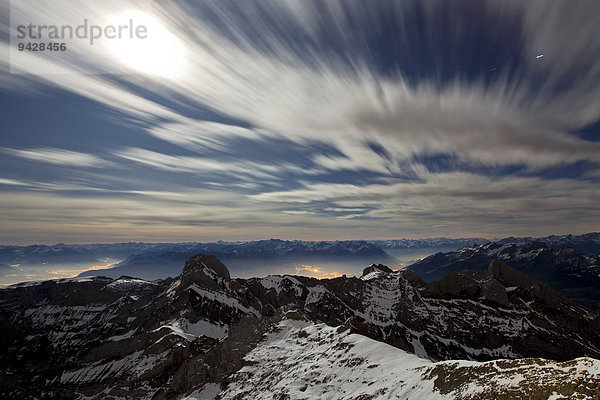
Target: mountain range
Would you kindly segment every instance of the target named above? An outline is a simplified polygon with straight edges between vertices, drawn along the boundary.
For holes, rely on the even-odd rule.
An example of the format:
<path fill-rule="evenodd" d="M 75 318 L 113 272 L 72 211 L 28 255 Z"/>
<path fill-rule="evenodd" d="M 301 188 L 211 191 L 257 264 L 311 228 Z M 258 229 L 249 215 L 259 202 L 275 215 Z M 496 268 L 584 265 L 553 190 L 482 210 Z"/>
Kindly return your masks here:
<path fill-rule="evenodd" d="M 527 241 L 506 239 L 496 242 L 479 245 L 468 246 L 452 252 L 435 254 L 413 264 L 409 267 L 427 281 L 437 280 L 450 273 L 456 273 L 464 269 L 484 270 L 491 261 L 497 259 L 505 261 L 513 267 L 528 274 L 534 278 L 549 284 L 562 295 L 594 310 L 600 310 L 600 256 L 597 251 L 596 246 L 600 241 L 595 233 L 596 241 L 583 240 L 567 241 L 563 239 L 544 241 Z"/>
<path fill-rule="evenodd" d="M 230 269 L 238 275 L 243 274 L 260 274 L 261 270 L 283 269 L 285 267 L 294 272 L 294 266 L 301 264 L 342 264 L 348 269 L 361 268 L 370 262 L 394 262 L 393 258 L 376 245 L 366 241 L 287 241 L 275 239 L 257 241 L 228 243 L 224 242 L 179 246 L 161 247 L 128 257 L 127 259 L 111 268 L 83 272 L 81 276 L 102 275 L 117 278 L 122 275 L 134 276 L 149 280 L 160 279 L 179 276 L 181 270 L 181 266 L 192 255 L 200 253 L 215 255 L 228 264 Z"/>
<path fill-rule="evenodd" d="M 130 243 L 71 245 L 0 246 L 0 283 L 5 285 L 27 280 L 42 280 L 67 275 L 120 277 L 124 275 L 151 281 L 179 276 L 182 263 L 194 254 L 214 254 L 227 264 L 232 274 L 237 277 L 263 276 L 275 273 L 306 274 L 316 277 L 334 277 L 344 273 L 359 276 L 365 264 L 382 263 L 398 268 L 410 267 L 426 281 L 438 280 L 450 272 L 458 272 L 464 269 L 484 270 L 492 260 L 498 258 L 541 281 L 548 283 L 562 295 L 594 310 L 600 310 L 600 270 L 599 266 L 600 233 L 589 233 L 582 235 L 547 236 L 542 238 L 512 237 L 490 242 L 479 238 L 449 239 L 445 238 L 354 241 L 288 241 L 276 239 L 246 242 L 182 243 Z M 100 267 L 121 260 L 109 267 Z"/>
<path fill-rule="evenodd" d="M 318 280 L 310 277 L 277 275 L 247 279 L 232 279 L 228 268 L 216 257 L 202 254 L 189 257 L 180 276 L 152 282 L 134 278 L 82 277 L 15 286 L 0 290 L 0 316 L 1 358 L 0 398 L 72 398 L 107 399 L 130 398 L 176 399 L 183 398 L 210 399 L 316 399 L 325 397 L 351 399 L 400 398 L 451 398 L 476 399 L 511 398 L 597 398 L 600 394 L 600 317 L 595 313 L 560 296 L 550 287 L 496 259 L 483 271 L 461 271 L 427 283 L 409 268 L 395 271 L 379 263 L 366 267 L 361 276 Z"/>

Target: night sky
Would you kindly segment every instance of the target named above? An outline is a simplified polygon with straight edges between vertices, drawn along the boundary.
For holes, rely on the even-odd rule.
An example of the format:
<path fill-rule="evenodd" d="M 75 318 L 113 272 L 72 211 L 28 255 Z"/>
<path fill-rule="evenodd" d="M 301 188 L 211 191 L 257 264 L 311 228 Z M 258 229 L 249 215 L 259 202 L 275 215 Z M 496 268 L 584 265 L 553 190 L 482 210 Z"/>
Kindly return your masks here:
<path fill-rule="evenodd" d="M 14 0 L 12 10 L 2 1 L 1 28 L 0 244 L 71 242 L 252 240 L 265 238 L 318 239 L 537 236 L 598 231 L 600 216 L 600 1 L 392 1 L 226 0 L 153 3 L 150 36 L 152 47 L 144 49 L 95 47 L 59 61 L 46 53 L 32 53 L 11 62 L 8 51 L 12 16 L 26 22 L 76 20 L 83 14 L 74 1 L 48 9 L 38 3 Z M 92 17 L 109 19 L 125 12 L 121 2 L 94 2 Z"/>

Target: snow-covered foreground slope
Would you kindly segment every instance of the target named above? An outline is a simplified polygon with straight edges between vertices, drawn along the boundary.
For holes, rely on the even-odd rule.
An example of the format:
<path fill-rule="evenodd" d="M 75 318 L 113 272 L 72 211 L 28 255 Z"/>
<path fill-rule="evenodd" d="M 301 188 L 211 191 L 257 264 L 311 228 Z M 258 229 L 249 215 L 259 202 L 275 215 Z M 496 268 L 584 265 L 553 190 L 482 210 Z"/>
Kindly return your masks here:
<path fill-rule="evenodd" d="M 356 400 L 377 399 L 503 399 L 560 398 L 598 399 L 600 395 L 600 360 L 582 358 L 562 363 L 541 359 L 499 360 L 487 362 L 457 361 L 432 362 L 391 346 L 345 330 L 303 320 L 284 319 L 245 359 L 249 364 L 233 375 L 231 384 L 218 394 L 214 384 L 196 391 L 187 399 L 352 399 Z"/>
<path fill-rule="evenodd" d="M 330 327 L 326 325 L 288 319 L 281 322 L 272 334 L 244 358 L 251 363 L 234 375 L 232 384 L 222 393 L 222 398 L 242 398 L 265 399 L 279 398 L 316 399 L 347 399 L 380 397 L 385 398 L 412 398 L 425 395 L 432 399 L 445 398 L 439 392 L 435 392 L 433 380 L 422 378 L 432 363 L 414 355 L 361 335 L 338 332 L 339 328 Z"/>

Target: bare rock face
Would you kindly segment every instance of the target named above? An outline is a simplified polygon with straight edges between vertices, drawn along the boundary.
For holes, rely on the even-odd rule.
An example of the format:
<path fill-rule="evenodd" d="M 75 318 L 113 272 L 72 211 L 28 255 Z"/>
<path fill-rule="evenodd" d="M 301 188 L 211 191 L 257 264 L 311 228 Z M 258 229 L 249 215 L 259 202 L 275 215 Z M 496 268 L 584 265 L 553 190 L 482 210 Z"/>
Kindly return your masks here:
<path fill-rule="evenodd" d="M 558 309 L 561 307 L 571 307 L 571 305 L 566 305 L 566 300 L 556 293 L 549 284 L 537 281 L 522 272 L 510 267 L 502 261 L 495 260 L 490 263 L 489 271 L 493 276 L 495 278 L 505 286 L 515 286 L 530 289 L 535 296 L 541 299 L 549 306 Z"/>
<path fill-rule="evenodd" d="M 377 272 L 390 273 L 394 272 L 387 266 L 382 264 L 371 264 L 370 266 L 364 269 L 362 275 L 364 276 L 370 274 L 368 273 Z"/>
<path fill-rule="evenodd" d="M 450 273 L 439 281 L 423 284 L 427 289 L 428 294 L 433 297 L 448 298 L 467 298 L 483 300 L 488 300 L 495 303 L 503 305 L 508 305 L 509 301 L 505 287 L 493 274 L 477 271 L 464 271 L 457 273 Z"/>
<path fill-rule="evenodd" d="M 282 312 L 272 317 L 260 318 L 250 314 L 243 317 L 237 324 L 233 325 L 227 337 L 217 343 L 206 352 L 202 352 L 185 360 L 174 372 L 166 393 L 171 394 L 167 398 L 174 397 L 181 393 L 190 393 L 193 389 L 208 383 L 215 383 L 221 385 L 228 383 L 228 377 L 245 365 L 244 356 L 253 349 L 267 331 L 272 327 L 274 323 L 280 321 L 283 316 Z"/>
<path fill-rule="evenodd" d="M 186 262 L 181 277 L 181 287 L 185 288 L 192 284 L 197 284 L 216 289 L 223 288 L 225 283 L 230 280 L 230 275 L 226 266 L 214 255 L 205 255 L 201 254 L 192 257 Z"/>
<path fill-rule="evenodd" d="M 471 298 L 475 298 L 479 296 L 482 290 L 481 285 L 475 280 L 461 274 L 451 273 L 439 281 L 433 282 L 427 285 L 431 296 L 436 296 L 450 298 L 458 297 Z"/>

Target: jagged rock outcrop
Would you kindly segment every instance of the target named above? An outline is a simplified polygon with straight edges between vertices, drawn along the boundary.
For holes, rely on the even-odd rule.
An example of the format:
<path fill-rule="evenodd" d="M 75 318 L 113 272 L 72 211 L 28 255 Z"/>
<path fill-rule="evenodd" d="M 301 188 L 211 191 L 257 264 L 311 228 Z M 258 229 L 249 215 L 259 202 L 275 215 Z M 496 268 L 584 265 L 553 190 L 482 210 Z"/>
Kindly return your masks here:
<path fill-rule="evenodd" d="M 567 305 L 563 298 L 555 292 L 553 288 L 547 283 L 538 282 L 524 273 L 508 266 L 507 264 L 501 261 L 495 260 L 490 263 L 489 271 L 490 271 L 494 278 L 506 286 L 514 286 L 524 288 L 529 288 L 535 296 L 543 300 L 547 305 L 556 309 L 560 307 L 572 307 L 572 304 Z"/>
<path fill-rule="evenodd" d="M 192 257 L 186 262 L 180 279 L 181 283 L 180 288 L 186 288 L 193 284 L 197 284 L 215 289 L 223 288 L 226 282 L 230 280 L 230 275 L 226 266 L 214 255 L 205 255 L 201 254 Z"/>
<path fill-rule="evenodd" d="M 388 266 L 381 264 L 371 264 L 370 266 L 364 269 L 362 275 L 365 276 L 373 272 L 380 272 L 389 273 L 393 272 Z"/>

